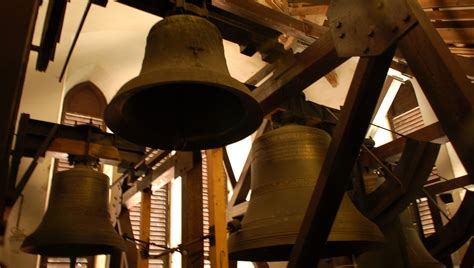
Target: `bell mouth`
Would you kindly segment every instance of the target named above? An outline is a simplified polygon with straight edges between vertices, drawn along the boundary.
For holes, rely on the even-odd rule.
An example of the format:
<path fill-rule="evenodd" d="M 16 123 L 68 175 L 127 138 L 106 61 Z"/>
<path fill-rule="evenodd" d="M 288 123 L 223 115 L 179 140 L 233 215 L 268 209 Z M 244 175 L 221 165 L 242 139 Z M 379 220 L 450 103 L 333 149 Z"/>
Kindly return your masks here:
<path fill-rule="evenodd" d="M 213 73 L 209 73 L 210 79 L 194 81 L 188 80 L 184 82 L 174 81 L 165 81 L 160 83 L 150 84 L 143 83 L 151 74 L 143 74 L 127 83 L 118 93 L 107 107 L 105 113 L 105 120 L 109 128 L 116 134 L 134 143 L 154 148 L 169 150 L 197 150 L 221 147 L 240 140 L 253 133 L 259 126 L 263 118 L 263 114 L 258 102 L 249 93 L 251 92 L 236 80 L 231 83 L 212 82 Z"/>
<path fill-rule="evenodd" d="M 104 245 L 90 244 L 86 243 L 84 244 L 57 244 L 51 245 L 31 246 L 22 246 L 21 250 L 26 253 L 55 257 L 82 257 L 107 254 L 112 254 L 119 253 L 125 250 L 116 246 L 108 245 Z"/>

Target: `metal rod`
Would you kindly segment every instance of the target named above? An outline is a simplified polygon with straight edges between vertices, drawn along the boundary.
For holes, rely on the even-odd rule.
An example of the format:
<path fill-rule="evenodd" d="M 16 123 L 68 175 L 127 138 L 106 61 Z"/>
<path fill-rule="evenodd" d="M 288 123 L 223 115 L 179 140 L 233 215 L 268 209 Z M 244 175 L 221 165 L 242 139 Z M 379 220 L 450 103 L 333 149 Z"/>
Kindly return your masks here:
<path fill-rule="evenodd" d="M 458 184 L 454 181 L 446 178 L 442 176 L 441 176 L 438 174 L 431 173 L 430 175 L 432 175 L 436 176 L 445 181 L 449 183 L 458 187 L 458 188 L 462 188 L 467 191 L 472 191 L 464 186 Z"/>
<path fill-rule="evenodd" d="M 393 173 L 390 168 L 387 167 L 380 158 L 379 158 L 364 144 L 363 143 L 361 147 L 378 163 L 390 176 L 391 176 L 397 181 L 402 189 L 402 191 L 405 191 L 405 187 L 401 181 L 396 174 Z M 326 107 L 326 109 L 331 116 L 336 120 L 338 121 L 339 119 L 331 110 Z"/>
<path fill-rule="evenodd" d="M 64 65 L 59 78 L 59 82 L 62 82 L 65 72 L 71 57 L 77 41 L 82 29 L 89 11 L 92 4 L 92 1 L 89 0 L 85 9 L 84 13 L 82 17 L 77 31 L 75 36 L 73 40 L 73 42 L 69 51 Z"/>
<path fill-rule="evenodd" d="M 423 188 L 422 190 L 425 195 L 426 195 L 428 199 L 439 211 L 448 221 L 452 221 L 451 220 L 444 210 L 440 207 L 436 200 L 432 197 L 430 193 Z"/>
<path fill-rule="evenodd" d="M 15 187 L 14 197 L 12 201 L 15 202 L 22 192 L 27 183 L 35 168 L 37 166 L 38 160 L 46 151 L 48 147 L 55 135 L 58 129 L 59 125 L 55 124 L 51 129 L 46 138 L 38 149 L 33 159 L 28 168 L 22 177 L 16 188 Z"/>

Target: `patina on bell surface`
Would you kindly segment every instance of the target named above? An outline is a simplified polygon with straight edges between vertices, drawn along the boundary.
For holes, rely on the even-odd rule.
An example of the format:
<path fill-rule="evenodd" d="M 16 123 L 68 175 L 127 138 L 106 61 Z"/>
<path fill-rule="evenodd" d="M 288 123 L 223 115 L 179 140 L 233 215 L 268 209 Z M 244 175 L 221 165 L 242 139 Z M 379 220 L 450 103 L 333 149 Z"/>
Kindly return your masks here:
<path fill-rule="evenodd" d="M 229 238 L 229 258 L 236 260 L 261 261 L 283 261 L 288 259 L 296 239 L 330 143 L 330 136 L 325 131 L 314 128 L 295 125 L 290 125 L 268 132 L 255 141 L 251 151 L 251 186 L 252 192 L 247 211 L 243 219 L 241 229 L 231 234 Z M 383 240 L 383 236 L 378 227 L 363 216 L 352 203 L 349 197 L 345 194 L 323 251 L 323 257 L 345 256 L 358 253 L 377 245 Z"/>
<path fill-rule="evenodd" d="M 107 176 L 87 166 L 80 165 L 70 170 L 58 172 L 52 182 L 48 207 L 40 224 L 36 230 L 24 240 L 21 246 L 21 250 L 27 253 L 51 256 L 67 257 L 76 256 L 87 256 L 103 254 L 111 254 L 125 250 L 125 243 L 123 238 L 116 232 L 111 223 L 108 208 L 109 180 Z"/>
<path fill-rule="evenodd" d="M 206 19 L 191 15 L 174 15 L 165 18 L 153 26 L 149 33 L 142 68 L 140 74 L 125 84 L 106 108 L 105 119 L 108 127 L 116 134 L 134 143 L 154 148 L 174 150 L 196 150 L 220 147 L 237 141 L 253 133 L 261 123 L 263 114 L 259 104 L 245 85 L 230 76 L 226 63 L 221 35 L 218 29 Z"/>

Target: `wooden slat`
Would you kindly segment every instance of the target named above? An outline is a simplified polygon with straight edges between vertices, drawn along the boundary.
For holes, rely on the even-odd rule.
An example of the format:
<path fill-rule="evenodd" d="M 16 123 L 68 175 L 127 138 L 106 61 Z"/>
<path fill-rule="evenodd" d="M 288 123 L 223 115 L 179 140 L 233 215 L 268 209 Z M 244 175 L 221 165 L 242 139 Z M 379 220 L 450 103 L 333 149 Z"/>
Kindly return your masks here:
<path fill-rule="evenodd" d="M 451 20 L 449 21 L 433 21 L 432 23 L 434 27 L 439 28 L 474 28 L 474 20 Z M 473 13 L 474 11 L 474 10 L 472 11 Z"/>
<path fill-rule="evenodd" d="M 427 11 L 426 14 L 431 20 L 473 20 L 474 18 L 474 9 L 467 9 L 463 10 L 443 10 Z"/>
<path fill-rule="evenodd" d="M 474 44 L 474 28 L 439 28 L 437 29 L 440 35 L 443 39 L 445 43 L 449 43 L 470 44 Z M 474 15 L 474 10 L 472 12 Z"/>
<path fill-rule="evenodd" d="M 416 77 L 420 83 L 425 94 L 438 119 L 439 119 L 444 131 L 452 143 L 462 162 L 469 174 L 474 174 L 474 144 L 472 144 L 469 133 L 471 125 L 474 126 L 473 110 L 474 100 L 474 89 L 466 77 L 459 64 L 449 50 L 431 23 L 426 17 L 420 6 L 412 0 L 409 0 L 408 3 L 415 16 L 418 21 L 418 25 L 411 29 L 399 42 L 399 47 Z"/>
<path fill-rule="evenodd" d="M 474 0 L 418 0 L 419 4 L 424 8 L 431 8 L 450 7 L 459 7 L 474 6 Z"/>
<path fill-rule="evenodd" d="M 474 48 L 466 47 L 454 47 L 450 46 L 449 49 L 452 53 L 462 55 L 470 56 L 474 56 Z"/>
<path fill-rule="evenodd" d="M 321 38 L 316 41 L 297 56 L 295 62 L 286 67 L 283 73 L 277 76 L 271 77 L 260 86 L 253 91 L 253 94 L 260 103 L 265 114 L 269 114 L 275 109 L 285 100 L 297 94 L 338 66 L 347 60 L 347 58 L 338 58 L 332 37 L 330 33 L 326 33 Z"/>
<path fill-rule="evenodd" d="M 347 185 L 350 181 L 350 175 L 358 154 L 379 96 L 396 48 L 391 48 L 381 56 L 370 58 L 360 58 L 350 88 L 343 107 L 341 116 L 333 133 L 333 137 L 329 147 L 318 179 L 295 244 L 290 257 L 288 267 L 292 268 L 309 267 L 315 267 L 318 262 Z"/>

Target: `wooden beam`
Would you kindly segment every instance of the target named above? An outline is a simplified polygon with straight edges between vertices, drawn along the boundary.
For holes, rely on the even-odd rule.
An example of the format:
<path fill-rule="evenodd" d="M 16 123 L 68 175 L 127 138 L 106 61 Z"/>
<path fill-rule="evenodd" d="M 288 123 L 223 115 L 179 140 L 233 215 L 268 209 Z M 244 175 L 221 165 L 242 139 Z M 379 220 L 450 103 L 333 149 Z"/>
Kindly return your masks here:
<path fill-rule="evenodd" d="M 439 122 L 437 122 L 430 125 L 424 127 L 418 130 L 407 135 L 410 138 L 421 141 L 432 141 L 436 140 L 436 142 L 448 142 L 443 131 Z M 371 151 L 380 159 L 384 160 L 389 158 L 402 152 L 402 151 L 405 146 L 407 139 L 402 137 L 375 148 Z M 378 163 L 367 153 L 363 151 L 360 156 L 360 163 L 364 166 L 372 166 Z"/>
<path fill-rule="evenodd" d="M 289 261 L 288 268 L 315 267 L 319 260 L 344 193 L 350 181 L 351 172 L 357 157 L 382 87 L 396 48 L 392 47 L 380 56 L 369 58 L 360 58 L 350 88 L 343 107 L 341 116 L 333 133 L 333 137 L 327 152 L 325 159 L 298 236 Z"/>
<path fill-rule="evenodd" d="M 40 2 L 39 0 L 27 0 L 20 3 L 13 1 L 1 1 L 0 6 L 0 21 L 1 25 L 14 25 L 14 27 L 3 27 L 2 34 L 9 37 L 2 42 L 2 48 L 0 51 L 1 64 L 0 62 L 0 79 L 2 82 L 2 89 L 0 95 L 0 121 L 2 125 L 0 132 L 0 143 L 2 147 L 0 151 L 0 215 L 3 215 L 0 224 L 0 237 L 3 237 L 6 225 L 6 215 L 5 211 L 6 203 L 6 194 L 10 155 L 15 127 L 27 66 L 35 23 Z"/>
<path fill-rule="evenodd" d="M 452 143 L 464 166 L 469 174 L 474 174 L 474 145 L 471 140 L 474 124 L 473 110 L 474 100 L 474 88 L 466 77 L 460 66 L 430 22 L 419 5 L 413 0 L 409 0 L 408 3 L 418 22 L 418 24 L 407 33 L 399 42 L 399 47 L 420 84 L 444 131 Z"/>
<path fill-rule="evenodd" d="M 182 180 L 182 243 L 187 254 L 182 254 L 182 268 L 200 268 L 204 266 L 204 245 L 202 240 L 198 240 L 203 236 L 203 219 L 202 178 L 202 167 L 201 154 L 199 151 L 194 153 L 188 152 L 189 154 L 193 154 L 193 167 L 184 174 L 181 174 Z M 192 241 L 195 241 L 189 245 L 188 243 Z"/>
<path fill-rule="evenodd" d="M 461 268 L 470 268 L 474 267 L 474 238 L 471 238 L 469 245 L 466 250 L 463 257 L 460 267 Z"/>
<path fill-rule="evenodd" d="M 327 27 L 321 26 L 307 21 L 303 22 L 277 11 L 260 4 L 258 2 L 250 0 L 212 0 L 212 5 L 231 13 L 245 18 L 285 34 L 304 40 L 311 42 L 311 39 L 317 38 L 323 35 L 328 30 Z"/>
<path fill-rule="evenodd" d="M 441 145 L 427 142 L 422 142 L 410 139 L 407 142 L 401 157 L 393 173 L 398 177 L 396 178 L 392 177 L 388 172 L 385 175 L 386 179 L 384 183 L 367 196 L 368 200 L 369 209 L 366 215 L 372 220 L 379 225 L 384 225 L 394 221 L 402 211 L 406 209 L 410 203 L 414 200 L 423 187 L 431 172 L 437 158 L 440 146 Z"/>
<path fill-rule="evenodd" d="M 438 28 L 437 30 L 444 41 L 446 43 L 450 43 L 450 44 L 454 43 L 465 44 L 474 44 L 474 28 Z M 471 12 L 474 13 L 474 10 Z"/>
<path fill-rule="evenodd" d="M 122 207 L 118 220 L 119 232 L 121 235 L 125 235 L 132 238 L 134 237 L 133 231 L 131 223 L 129 211 L 126 207 Z M 137 264 L 138 252 L 136 244 L 126 239 L 126 247 L 125 256 L 127 264 L 129 268 L 136 268 Z M 111 267 L 122 267 L 120 266 L 113 266 L 111 263 Z"/>
<path fill-rule="evenodd" d="M 265 114 L 269 114 L 285 100 L 294 96 L 338 66 L 348 59 L 338 57 L 331 34 L 328 32 L 303 51 L 301 54 L 296 55 L 295 61 L 288 66 L 277 76 L 274 75 L 253 91 L 253 94 L 260 103 Z"/>
<path fill-rule="evenodd" d="M 227 201 L 226 182 L 223 164 L 223 156 L 222 149 L 212 149 L 206 151 L 208 170 L 209 211 L 209 222 L 214 231 L 214 242 L 210 248 L 210 253 L 211 267 L 220 268 L 229 268 L 228 259 L 227 236 L 226 205 Z"/>
<path fill-rule="evenodd" d="M 470 184 L 474 184 L 474 179 L 470 176 L 465 175 L 467 176 L 463 176 L 456 178 L 450 179 L 446 181 L 430 185 L 425 187 L 426 191 L 433 195 L 441 193 L 470 185 Z"/>
<path fill-rule="evenodd" d="M 431 8 L 450 7 L 463 7 L 474 6 L 474 0 L 418 0 L 419 4 L 424 8 Z"/>
<path fill-rule="evenodd" d="M 230 160 L 226 147 L 223 147 L 223 158 L 226 175 L 229 180 L 231 184 L 232 188 L 234 188 L 237 182 L 235 176 Z"/>
<path fill-rule="evenodd" d="M 151 198 L 152 192 L 150 188 L 148 188 L 141 192 L 140 211 L 140 231 L 139 238 L 140 240 L 150 242 L 150 234 L 151 212 Z M 142 254 L 138 254 L 137 264 L 137 268 L 148 268 L 149 261 L 147 257 Z"/>

